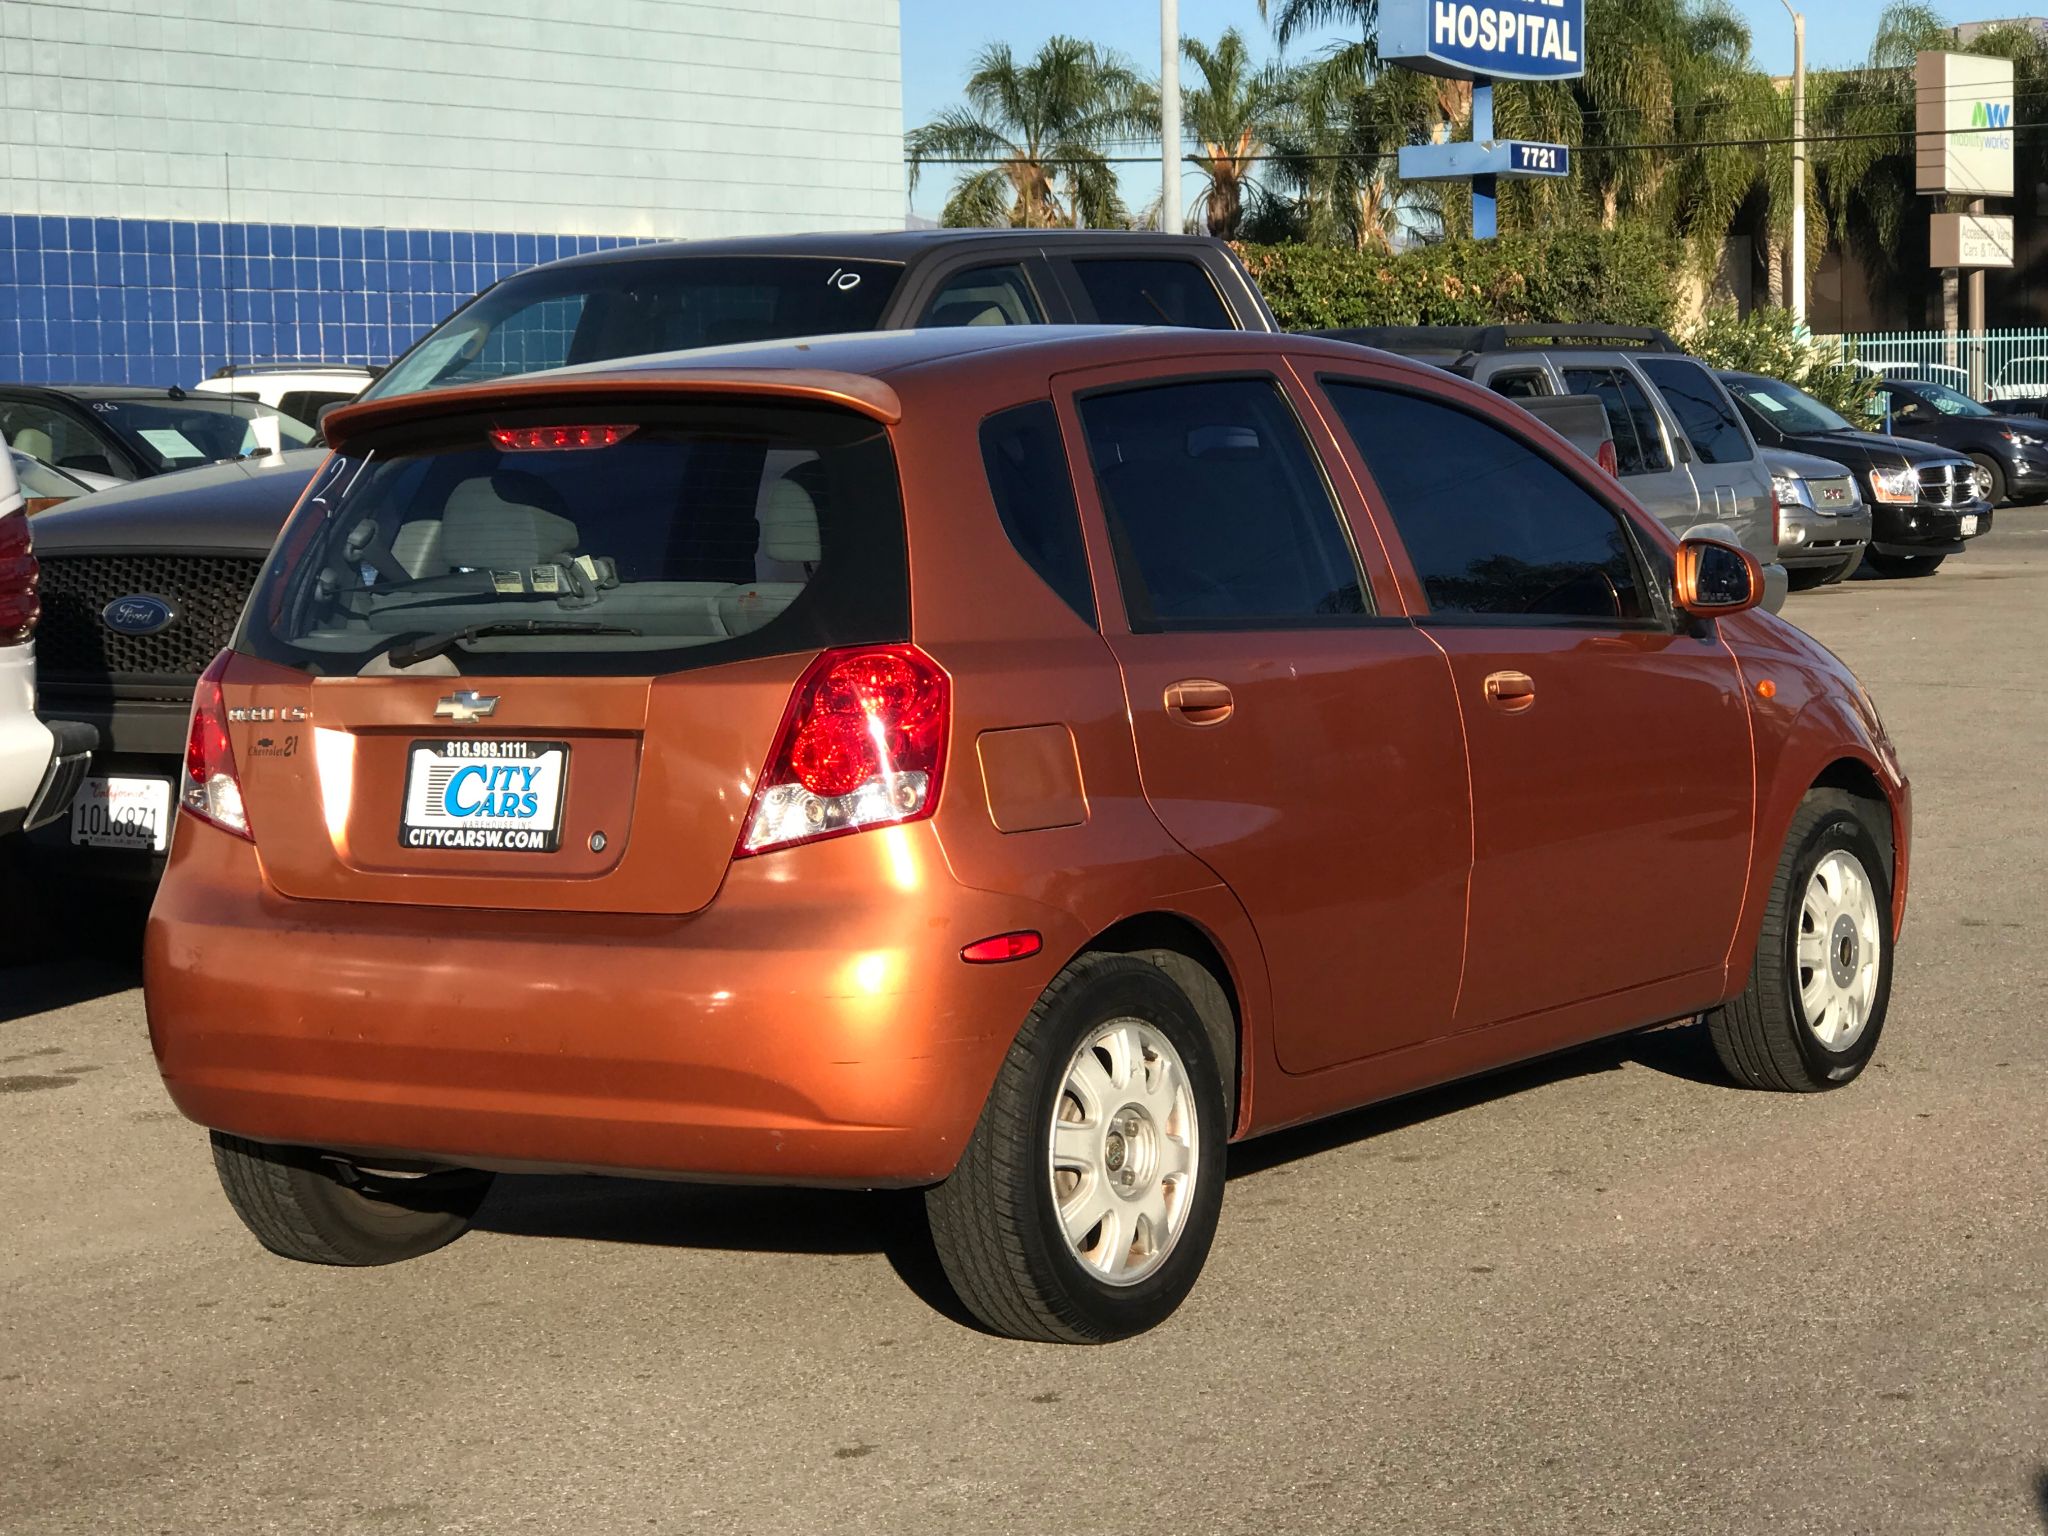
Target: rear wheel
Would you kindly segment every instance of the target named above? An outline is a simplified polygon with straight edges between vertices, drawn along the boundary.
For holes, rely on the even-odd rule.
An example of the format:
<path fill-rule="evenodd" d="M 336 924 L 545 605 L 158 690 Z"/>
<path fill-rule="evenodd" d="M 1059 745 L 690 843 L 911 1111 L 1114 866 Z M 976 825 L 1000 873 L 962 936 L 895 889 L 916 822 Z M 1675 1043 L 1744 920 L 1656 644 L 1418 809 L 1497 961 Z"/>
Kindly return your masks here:
<path fill-rule="evenodd" d="M 1012 1337 L 1055 1342 L 1102 1342 L 1142 1332 L 1167 1318 L 1188 1294 L 1206 1259 L 1220 1213 L 1224 1176 L 1226 1097 L 1207 1035 L 1190 1000 L 1157 966 L 1125 955 L 1086 955 L 1061 972 L 1036 1004 L 1010 1051 L 954 1175 L 925 1195 L 938 1256 L 960 1300 L 989 1328 Z"/>
<path fill-rule="evenodd" d="M 1918 578 L 1933 574 L 1941 565 L 1946 557 L 1942 555 L 1922 556 L 1889 555 L 1873 550 L 1866 554 L 1866 562 L 1872 570 L 1883 576 L 1899 578 Z"/>
<path fill-rule="evenodd" d="M 274 1254 L 304 1262 L 350 1266 L 373 1266 L 401 1261 L 438 1249 L 464 1234 L 492 1183 L 492 1174 L 476 1170 L 454 1169 L 412 1175 L 370 1170 L 310 1149 L 273 1146 L 214 1131 L 212 1141 L 216 1170 L 229 1202 L 249 1230 Z"/>
<path fill-rule="evenodd" d="M 1811 792 L 1795 817 L 1773 882 L 1749 982 L 1741 996 L 1708 1016 L 1709 1032 L 1718 1056 L 1731 1075 L 1747 1086 L 1808 1093 L 1842 1086 L 1858 1076 L 1874 1053 L 1886 1016 L 1892 968 L 1890 888 L 1882 853 L 1863 803 L 1836 790 Z"/>
<path fill-rule="evenodd" d="M 1994 456 L 1982 453 L 1970 453 L 1969 457 L 1988 477 L 1987 501 L 1995 508 L 2004 504 L 2008 499 L 2008 481 L 2004 467 Z"/>

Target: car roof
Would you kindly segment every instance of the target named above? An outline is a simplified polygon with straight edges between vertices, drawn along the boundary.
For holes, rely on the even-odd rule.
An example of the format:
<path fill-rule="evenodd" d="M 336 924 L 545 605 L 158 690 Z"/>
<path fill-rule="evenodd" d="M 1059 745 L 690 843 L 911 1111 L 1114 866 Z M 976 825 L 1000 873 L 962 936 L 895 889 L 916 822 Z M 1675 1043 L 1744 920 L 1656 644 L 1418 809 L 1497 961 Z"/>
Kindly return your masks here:
<path fill-rule="evenodd" d="M 872 331 L 678 351 L 529 373 L 506 379 L 405 394 L 339 407 L 324 420 L 329 441 L 336 446 L 384 422 L 518 400 L 523 403 L 670 384 L 822 399 L 853 407 L 886 423 L 902 418 L 895 383 L 916 375 L 923 386 L 942 373 L 946 389 L 1013 369 L 1040 378 L 1077 369 L 1187 357 L 1287 354 L 1356 362 L 1366 353 L 1383 364 L 1439 382 L 1448 375 L 1409 359 L 1318 336 L 1187 328 L 1029 325 Z"/>
<path fill-rule="evenodd" d="M 186 397 L 190 392 L 182 386 L 146 386 L 123 384 L 73 383 L 47 384 L 9 384 L 0 387 L 12 392 L 56 395 L 79 400 L 106 400 L 177 399 Z"/>
<path fill-rule="evenodd" d="M 827 257 L 905 262 L 943 247 L 993 243 L 1014 243 L 1045 246 L 1128 243 L 1132 245 L 1197 244 L 1218 245 L 1214 238 L 1138 230 L 1090 229 L 1025 229 L 1005 228 L 946 228 L 882 231 L 821 232 L 654 242 L 585 253 L 545 264 L 548 268 L 627 261 L 684 257 Z"/>

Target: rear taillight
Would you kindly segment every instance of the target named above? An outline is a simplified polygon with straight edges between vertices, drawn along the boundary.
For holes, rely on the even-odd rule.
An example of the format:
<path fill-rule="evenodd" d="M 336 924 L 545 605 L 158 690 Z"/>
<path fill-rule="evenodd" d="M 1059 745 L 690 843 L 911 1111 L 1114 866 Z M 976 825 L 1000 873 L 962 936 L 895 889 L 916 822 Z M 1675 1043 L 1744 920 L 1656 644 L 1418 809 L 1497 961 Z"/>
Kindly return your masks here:
<path fill-rule="evenodd" d="M 180 798 L 182 810 L 220 829 L 253 841 L 227 728 L 228 721 L 221 684 L 231 653 L 223 650 L 202 674 L 195 691 Z"/>
<path fill-rule="evenodd" d="M 21 643 L 31 638 L 41 611 L 37 590 L 40 574 L 38 562 L 31 551 L 32 541 L 27 516 L 19 511 L 0 515 L 0 643 L 10 644 Z"/>
<path fill-rule="evenodd" d="M 828 651 L 811 664 L 797 684 L 756 792 L 735 855 L 741 857 L 874 827 L 916 821 L 932 814 L 938 799 L 950 714 L 950 679 L 929 657 L 911 645 Z"/>
<path fill-rule="evenodd" d="M 1600 467 L 1612 477 L 1619 479 L 1618 458 L 1615 443 L 1611 439 L 1601 442 L 1596 453 L 1596 459 Z"/>

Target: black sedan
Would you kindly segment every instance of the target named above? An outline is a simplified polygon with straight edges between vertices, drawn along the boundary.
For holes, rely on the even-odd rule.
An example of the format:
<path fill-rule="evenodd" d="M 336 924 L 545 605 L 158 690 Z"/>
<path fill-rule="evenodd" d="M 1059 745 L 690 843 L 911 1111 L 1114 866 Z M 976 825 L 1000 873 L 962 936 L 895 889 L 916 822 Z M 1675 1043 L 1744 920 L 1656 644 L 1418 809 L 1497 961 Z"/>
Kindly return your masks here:
<path fill-rule="evenodd" d="M 1933 381 L 1888 379 L 1879 385 L 1878 402 L 1887 414 L 1887 429 L 1893 434 L 1939 445 L 1962 453 L 1990 474 L 1990 500 L 1996 505 L 2008 501 L 2030 503 L 2048 498 L 2048 422 L 2036 416 L 2002 414 L 1943 384 Z"/>
<path fill-rule="evenodd" d="M 1735 400 L 1748 428 L 1761 446 L 1815 455 L 1845 466 L 1857 477 L 1872 513 L 1872 534 L 1864 562 L 1868 569 L 1887 576 L 1923 576 L 1933 573 L 1947 556 L 1963 551 L 1966 541 L 1989 531 L 1993 519 L 1986 471 L 1960 452 L 1915 440 L 1861 430 L 1820 400 L 1786 383 L 1755 374 L 1726 372 L 1719 375 Z"/>
<path fill-rule="evenodd" d="M 116 385 L 0 385 L 0 432 L 11 447 L 64 470 L 130 481 L 208 463 L 250 457 L 270 446 L 268 422 L 276 423 L 275 447 L 286 449 L 314 445 L 318 435 L 302 422 L 255 402 L 170 388 Z"/>

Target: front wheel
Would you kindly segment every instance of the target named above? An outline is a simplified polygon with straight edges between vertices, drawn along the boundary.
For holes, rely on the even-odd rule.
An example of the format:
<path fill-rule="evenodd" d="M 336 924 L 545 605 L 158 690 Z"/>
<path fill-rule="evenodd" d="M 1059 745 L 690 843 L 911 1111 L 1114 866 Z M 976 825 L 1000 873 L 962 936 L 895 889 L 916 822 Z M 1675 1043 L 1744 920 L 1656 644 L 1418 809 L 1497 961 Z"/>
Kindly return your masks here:
<path fill-rule="evenodd" d="M 1048 986 L 1014 1042 L 953 1176 L 926 1193 L 927 1216 L 942 1265 L 960 1300 L 991 1330 L 1020 1339 L 1077 1343 L 1104 1342 L 1148 1330 L 1172 1314 L 1191 1289 L 1208 1254 L 1220 1213 L 1225 1169 L 1226 1097 L 1206 1031 L 1188 998 L 1156 965 L 1124 956 L 1092 953 L 1075 961 Z"/>
<path fill-rule="evenodd" d="M 1866 553 L 1865 562 L 1878 575 L 1899 578 L 1918 578 L 1931 575 L 1940 567 L 1946 557 L 1942 555 L 1922 556 L 1891 555 L 1871 550 Z"/>
<path fill-rule="evenodd" d="M 256 1238 L 274 1254 L 304 1262 L 346 1266 L 371 1266 L 398 1262 L 438 1249 L 466 1232 L 494 1177 L 486 1172 L 458 1168 L 413 1175 L 373 1171 L 310 1149 L 273 1146 L 215 1131 L 211 1134 L 216 1171 L 231 1206 Z"/>
<path fill-rule="evenodd" d="M 1986 498 L 1994 508 L 2005 504 L 2008 499 L 2008 478 L 2003 465 L 1992 455 L 1981 453 L 1973 453 L 1968 456 L 1986 474 L 1987 482 Z"/>
<path fill-rule="evenodd" d="M 1892 974 L 1892 930 L 1888 869 L 1862 803 L 1836 790 L 1809 793 L 1794 820 L 1773 882 L 1749 982 L 1740 996 L 1708 1016 L 1710 1038 L 1724 1067 L 1744 1086 L 1810 1093 L 1842 1086 L 1859 1075 L 1873 1055 L 1885 1020 Z"/>

